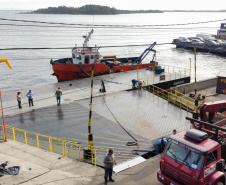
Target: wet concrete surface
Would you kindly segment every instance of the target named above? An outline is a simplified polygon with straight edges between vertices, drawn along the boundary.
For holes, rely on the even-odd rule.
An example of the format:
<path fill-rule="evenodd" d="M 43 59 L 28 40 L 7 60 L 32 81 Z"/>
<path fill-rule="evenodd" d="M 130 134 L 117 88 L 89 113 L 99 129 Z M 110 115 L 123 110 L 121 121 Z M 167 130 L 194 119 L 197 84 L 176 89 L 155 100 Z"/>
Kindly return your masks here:
<path fill-rule="evenodd" d="M 131 89 L 131 79 L 137 78 L 137 71 L 131 71 L 129 72 L 112 74 L 100 76 L 94 78 L 93 95 L 92 129 L 93 135 L 94 145 L 103 148 L 113 148 L 118 161 L 121 162 L 130 159 L 137 154 L 133 150 L 145 149 L 152 149 L 153 141 L 163 136 L 171 134 L 173 129 L 182 130 L 188 129 L 190 125 L 185 119 L 186 116 L 191 116 L 189 113 L 144 90 L 140 90 L 126 91 Z M 29 87 L 24 89 L 3 91 L 3 99 L 5 118 L 6 124 L 14 127 L 33 132 L 62 139 L 78 142 L 83 146 L 87 146 L 87 142 L 88 138 L 87 134 L 88 130 L 90 103 L 90 88 L 91 78 L 77 80 L 60 83 L 49 84 L 37 87 Z M 139 70 L 139 78 L 155 77 L 159 80 L 159 75 L 156 76 L 153 71 L 145 70 Z M 25 96 L 30 88 L 35 93 L 34 100 L 34 106 L 29 107 Z M 59 86 L 63 92 L 61 100 L 61 106 L 56 106 L 56 98 L 54 97 L 55 91 Z M 18 109 L 17 105 L 16 96 L 17 91 L 22 92 L 22 109 Z M 106 93 L 99 92 L 102 78 L 105 83 Z M 138 145 L 127 146 L 127 142 L 134 142 Z"/>
<path fill-rule="evenodd" d="M 184 118 L 191 115 L 187 112 L 148 92 L 143 90 L 135 90 L 133 91 L 122 91 L 117 93 L 113 93 L 93 98 L 92 129 L 95 146 L 106 148 L 114 148 L 117 159 L 121 162 L 134 157 L 133 150 L 138 150 L 147 146 L 152 146 L 152 141 L 160 137 L 171 134 L 173 129 L 177 129 L 179 131 L 188 129 L 190 125 Z M 12 116 L 8 116 L 4 119 L 8 125 L 25 130 L 45 135 L 77 142 L 81 143 L 82 146 L 87 146 L 88 135 L 87 137 L 89 118 L 89 99 L 82 99 L 70 104 L 63 105 L 44 108 L 34 109 L 31 111 Z M 127 142 L 137 142 L 138 146 L 127 146 Z"/>

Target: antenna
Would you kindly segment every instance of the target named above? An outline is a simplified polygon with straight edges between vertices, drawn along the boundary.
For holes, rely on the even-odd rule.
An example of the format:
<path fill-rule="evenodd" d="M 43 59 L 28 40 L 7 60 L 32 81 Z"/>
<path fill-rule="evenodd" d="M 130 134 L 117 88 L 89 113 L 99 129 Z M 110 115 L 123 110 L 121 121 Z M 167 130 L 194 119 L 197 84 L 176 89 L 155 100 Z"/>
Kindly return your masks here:
<path fill-rule="evenodd" d="M 94 15 L 93 13 L 93 19 L 92 28 L 93 30 L 94 20 Z"/>

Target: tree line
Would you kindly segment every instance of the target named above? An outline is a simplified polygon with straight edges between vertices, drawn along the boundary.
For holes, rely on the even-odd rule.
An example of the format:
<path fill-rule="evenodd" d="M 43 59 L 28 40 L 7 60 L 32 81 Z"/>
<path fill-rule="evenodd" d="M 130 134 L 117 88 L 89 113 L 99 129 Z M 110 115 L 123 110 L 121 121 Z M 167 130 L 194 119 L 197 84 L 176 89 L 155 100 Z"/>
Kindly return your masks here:
<path fill-rule="evenodd" d="M 118 10 L 115 8 L 111 8 L 106 6 L 94 5 L 86 5 L 78 8 L 62 6 L 56 7 L 49 7 L 45 9 L 39 9 L 28 13 L 39 14 L 79 14 L 96 15 L 102 15 L 121 14 L 125 14 L 144 13 L 163 13 L 162 11 L 158 10 Z"/>

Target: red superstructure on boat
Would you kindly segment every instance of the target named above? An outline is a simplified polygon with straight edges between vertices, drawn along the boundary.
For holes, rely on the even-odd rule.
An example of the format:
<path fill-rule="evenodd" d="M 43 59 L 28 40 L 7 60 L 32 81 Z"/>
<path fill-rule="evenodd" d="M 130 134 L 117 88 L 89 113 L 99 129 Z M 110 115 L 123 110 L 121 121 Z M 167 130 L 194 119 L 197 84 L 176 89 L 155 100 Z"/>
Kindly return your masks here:
<path fill-rule="evenodd" d="M 52 66 L 54 73 L 53 73 L 57 78 L 59 82 L 62 81 L 73 80 L 88 77 L 90 77 L 92 72 L 92 66 L 94 63 L 94 74 L 95 76 L 112 73 L 123 72 L 134 70 L 140 69 L 146 68 L 150 68 L 155 69 L 156 63 L 153 61 L 156 51 L 152 49 L 155 46 L 156 42 L 152 44 L 149 48 L 146 49 L 140 57 L 115 58 L 117 56 L 107 53 L 99 53 L 98 48 L 96 47 L 89 47 L 88 42 L 90 37 L 94 30 L 91 30 L 85 38 L 84 42 L 83 47 L 74 47 L 72 50 L 72 58 L 66 58 L 55 60 L 56 61 L 51 60 L 50 62 Z M 154 55 L 152 60 L 150 63 L 142 64 L 142 61 L 150 51 L 154 51 Z"/>

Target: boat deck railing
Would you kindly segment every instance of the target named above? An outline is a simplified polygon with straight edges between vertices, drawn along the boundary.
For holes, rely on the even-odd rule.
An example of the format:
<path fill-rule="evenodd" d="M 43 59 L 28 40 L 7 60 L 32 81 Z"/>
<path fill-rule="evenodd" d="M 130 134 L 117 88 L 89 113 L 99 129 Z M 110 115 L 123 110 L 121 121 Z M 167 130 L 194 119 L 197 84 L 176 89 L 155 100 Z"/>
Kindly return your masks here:
<path fill-rule="evenodd" d="M 87 162 L 95 165 L 95 167 L 98 162 L 102 163 L 104 156 L 108 153 L 108 149 L 103 148 L 95 146 L 92 146 L 91 149 L 87 146 L 83 146 L 79 143 L 72 141 L 70 141 L 53 137 L 40 134 L 20 129 L 10 126 L 6 125 L 5 130 L 6 128 L 6 135 L 7 139 L 9 139 L 20 142 L 27 144 L 25 145 L 30 145 L 46 150 L 50 152 L 56 153 L 61 155 L 62 156 L 58 158 L 67 157 L 71 158 L 76 159 L 81 162 Z M 0 136 L 5 140 L 3 132 L 3 126 L 0 126 Z M 90 150 L 90 152 L 83 152 L 86 150 Z"/>

